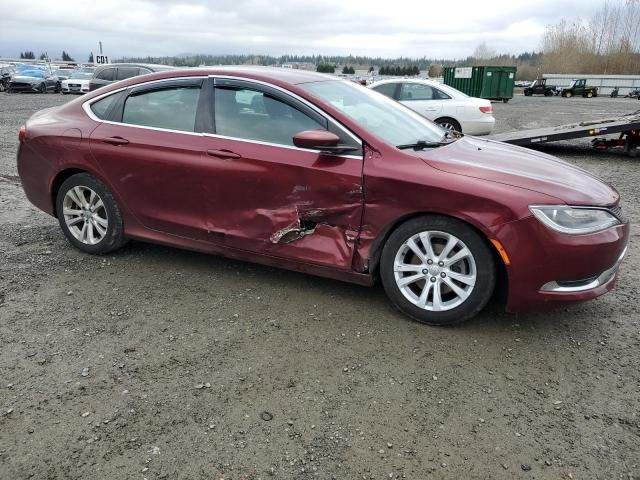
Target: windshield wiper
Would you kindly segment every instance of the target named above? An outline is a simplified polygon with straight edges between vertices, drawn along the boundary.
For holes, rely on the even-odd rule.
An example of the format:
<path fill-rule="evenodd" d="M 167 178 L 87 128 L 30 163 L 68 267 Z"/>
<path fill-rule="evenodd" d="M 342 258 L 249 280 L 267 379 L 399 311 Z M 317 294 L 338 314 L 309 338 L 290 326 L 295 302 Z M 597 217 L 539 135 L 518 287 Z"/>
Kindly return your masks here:
<path fill-rule="evenodd" d="M 396 144 L 396 148 L 401 149 L 408 149 L 421 150 L 427 148 L 435 148 L 447 145 L 452 142 L 429 142 L 422 140 L 420 140 L 414 143 L 397 145 Z"/>

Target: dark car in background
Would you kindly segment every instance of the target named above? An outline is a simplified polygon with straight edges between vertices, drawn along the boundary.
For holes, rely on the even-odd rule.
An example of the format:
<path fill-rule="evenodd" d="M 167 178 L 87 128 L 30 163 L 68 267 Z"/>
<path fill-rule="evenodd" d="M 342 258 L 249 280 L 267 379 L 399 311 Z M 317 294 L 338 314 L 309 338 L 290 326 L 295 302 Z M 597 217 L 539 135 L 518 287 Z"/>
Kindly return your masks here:
<path fill-rule="evenodd" d="M 119 64 L 109 64 L 97 68 L 89 84 L 89 91 L 92 91 L 103 86 L 108 85 L 114 82 L 134 77 L 151 73 L 174 69 L 174 67 L 164 65 L 146 64 L 138 64 L 123 63 Z"/>
<path fill-rule="evenodd" d="M 0 91 L 5 91 L 8 87 L 12 77 L 15 73 L 15 68 L 11 65 L 0 65 Z"/>
<path fill-rule="evenodd" d="M 61 91 L 61 82 L 58 77 L 53 75 L 48 71 L 44 69 L 31 69 L 27 70 L 22 70 L 18 72 L 12 77 L 7 89 L 7 93 L 27 92 L 46 93 L 50 91 L 57 93 Z"/>

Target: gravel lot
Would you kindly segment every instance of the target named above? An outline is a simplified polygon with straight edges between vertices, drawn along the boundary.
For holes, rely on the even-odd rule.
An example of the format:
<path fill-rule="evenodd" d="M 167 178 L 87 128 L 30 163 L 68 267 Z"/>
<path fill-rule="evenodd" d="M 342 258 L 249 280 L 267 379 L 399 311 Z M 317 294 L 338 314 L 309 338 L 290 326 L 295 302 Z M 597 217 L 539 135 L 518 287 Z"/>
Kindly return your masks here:
<path fill-rule="evenodd" d="M 380 287 L 371 289 L 216 257 L 135 242 L 107 257 L 88 256 L 70 247 L 53 219 L 29 205 L 20 188 L 15 165 L 18 127 L 36 110 L 69 101 L 65 95 L 2 95 L 0 105 L 0 479 L 317 479 L 448 478 L 623 479 L 640 478 L 640 317 L 638 299 L 640 280 L 639 228 L 633 225 L 631 247 L 616 290 L 597 300 L 548 313 L 511 315 L 494 306 L 459 328 L 431 328 L 411 322 L 390 308 Z M 507 104 L 494 104 L 498 132 L 628 113 L 640 108 L 640 102 L 628 99 L 534 98 L 518 96 Z M 640 161 L 617 153 L 595 154 L 584 140 L 545 149 L 597 174 L 619 188 L 633 222 L 640 222 Z"/>

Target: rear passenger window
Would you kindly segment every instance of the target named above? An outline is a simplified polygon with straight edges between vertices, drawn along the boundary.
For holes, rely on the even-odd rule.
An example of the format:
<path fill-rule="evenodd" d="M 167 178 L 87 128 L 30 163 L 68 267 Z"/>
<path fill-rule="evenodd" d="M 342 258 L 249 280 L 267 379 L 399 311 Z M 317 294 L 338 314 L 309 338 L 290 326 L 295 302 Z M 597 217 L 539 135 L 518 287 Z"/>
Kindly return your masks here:
<path fill-rule="evenodd" d="M 110 109 L 114 102 L 120 95 L 114 94 L 116 95 L 110 95 L 95 102 L 90 105 L 92 111 L 98 118 L 102 120 L 106 119 Z"/>
<path fill-rule="evenodd" d="M 118 70 L 117 76 L 117 80 L 123 80 L 137 76 L 139 71 L 138 67 L 119 67 Z"/>
<path fill-rule="evenodd" d="M 401 85 L 400 96 L 400 101 L 423 100 L 431 100 L 435 98 L 431 87 L 427 85 L 410 83 L 404 83 Z"/>
<path fill-rule="evenodd" d="M 122 123 L 158 128 L 191 132 L 195 130 L 196 113 L 200 89 L 196 87 L 177 87 L 151 91 L 129 96 L 124 104 Z"/>
<path fill-rule="evenodd" d="M 99 73 L 96 78 L 102 80 L 109 81 L 113 81 L 115 78 L 115 68 L 107 68 L 100 72 Z"/>
<path fill-rule="evenodd" d="M 433 98 L 441 100 L 450 99 L 451 97 L 442 91 L 438 89 L 434 88 L 432 88 L 433 92 Z"/>

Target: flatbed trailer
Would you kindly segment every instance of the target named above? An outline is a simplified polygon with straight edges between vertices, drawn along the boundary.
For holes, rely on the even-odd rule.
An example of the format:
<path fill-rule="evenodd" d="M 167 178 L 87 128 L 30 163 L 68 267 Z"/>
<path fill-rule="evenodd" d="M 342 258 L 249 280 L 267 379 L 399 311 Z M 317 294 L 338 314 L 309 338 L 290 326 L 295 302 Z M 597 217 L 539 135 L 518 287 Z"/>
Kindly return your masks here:
<path fill-rule="evenodd" d="M 528 147 L 543 143 L 589 137 L 593 138 L 592 143 L 596 150 L 607 150 L 614 147 L 623 147 L 627 154 L 633 155 L 640 146 L 640 110 L 632 114 L 609 119 L 589 121 L 552 127 L 516 131 L 493 135 L 487 138 L 494 140 L 521 146 Z M 618 139 L 609 139 L 597 137 L 599 135 L 607 135 L 620 133 Z"/>

